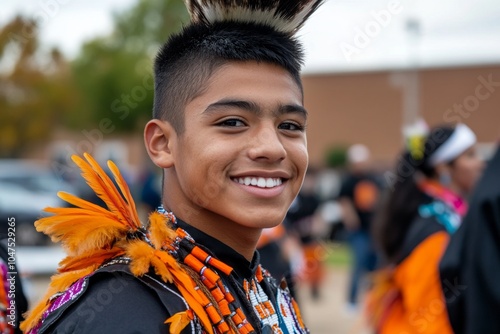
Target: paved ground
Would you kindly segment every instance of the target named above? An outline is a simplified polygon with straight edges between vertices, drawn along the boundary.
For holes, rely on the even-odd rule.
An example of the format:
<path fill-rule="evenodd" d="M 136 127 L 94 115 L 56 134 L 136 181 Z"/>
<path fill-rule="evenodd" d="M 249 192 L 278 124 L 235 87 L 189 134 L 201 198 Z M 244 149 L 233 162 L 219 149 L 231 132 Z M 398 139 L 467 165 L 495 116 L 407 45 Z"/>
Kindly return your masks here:
<path fill-rule="evenodd" d="M 364 328 L 361 316 L 347 312 L 344 307 L 345 293 L 348 277 L 347 268 L 329 268 L 321 290 L 321 298 L 316 301 L 312 300 L 305 286 L 299 286 L 299 301 L 304 319 L 312 334 L 367 334 L 371 333 Z M 41 297 L 48 283 L 48 278 L 39 278 L 31 281 L 28 287 L 31 301 L 33 302 Z"/>
<path fill-rule="evenodd" d="M 312 334 L 368 334 L 371 332 L 366 329 L 361 315 L 348 312 L 345 308 L 345 303 L 346 288 L 348 280 L 348 272 L 347 268 L 330 268 L 327 273 L 326 277 L 321 290 L 321 298 L 316 301 L 311 298 L 306 287 L 299 287 L 299 300 L 304 319 Z"/>

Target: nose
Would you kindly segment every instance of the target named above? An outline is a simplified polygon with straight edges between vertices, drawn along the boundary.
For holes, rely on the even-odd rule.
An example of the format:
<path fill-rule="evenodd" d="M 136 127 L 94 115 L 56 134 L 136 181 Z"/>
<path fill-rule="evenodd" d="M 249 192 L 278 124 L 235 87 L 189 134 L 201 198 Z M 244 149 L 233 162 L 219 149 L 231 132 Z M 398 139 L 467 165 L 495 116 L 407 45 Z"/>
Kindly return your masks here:
<path fill-rule="evenodd" d="M 285 159 L 287 153 L 280 137 L 279 130 L 273 125 L 270 124 L 261 126 L 253 133 L 250 135 L 252 136 L 249 141 L 249 146 L 248 154 L 251 160 L 260 160 L 274 162 L 280 161 Z"/>

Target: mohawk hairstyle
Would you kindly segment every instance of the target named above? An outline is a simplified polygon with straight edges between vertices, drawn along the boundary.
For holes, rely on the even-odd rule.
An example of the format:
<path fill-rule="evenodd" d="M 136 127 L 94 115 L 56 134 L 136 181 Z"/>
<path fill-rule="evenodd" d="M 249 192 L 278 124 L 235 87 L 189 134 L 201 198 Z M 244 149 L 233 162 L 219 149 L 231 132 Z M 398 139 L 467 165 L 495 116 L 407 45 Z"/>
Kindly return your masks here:
<path fill-rule="evenodd" d="M 257 0 L 193 0 L 195 1 L 185 0 L 192 22 L 201 23 L 208 25 L 221 21 L 228 21 L 245 22 L 261 24 L 291 35 L 298 31 L 310 15 L 315 11 L 322 1 L 314 0 Z"/>
<path fill-rule="evenodd" d="M 204 89 L 209 79 L 216 69 L 229 62 L 255 61 L 274 64 L 283 68 L 289 72 L 301 90 L 300 70 L 303 62 L 303 49 L 294 36 L 307 19 L 324 0 L 274 0 L 185 0 L 192 22 L 179 33 L 172 36 L 161 48 L 157 55 L 154 68 L 155 78 L 155 95 L 153 117 L 168 120 L 179 134 L 184 131 L 184 106 Z"/>

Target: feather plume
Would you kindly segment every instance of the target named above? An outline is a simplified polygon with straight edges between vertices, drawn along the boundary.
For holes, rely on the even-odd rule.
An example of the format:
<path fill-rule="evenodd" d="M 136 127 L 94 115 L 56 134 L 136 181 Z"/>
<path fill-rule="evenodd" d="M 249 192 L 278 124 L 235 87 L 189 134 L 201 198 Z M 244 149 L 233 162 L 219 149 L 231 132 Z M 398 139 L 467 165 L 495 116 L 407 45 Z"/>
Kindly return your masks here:
<path fill-rule="evenodd" d="M 78 280 L 90 274 L 98 268 L 101 265 L 97 263 L 82 269 L 61 273 L 56 274 L 51 277 L 51 283 L 50 288 L 53 292 L 52 294 L 63 291 L 67 290 L 70 286 Z"/>
<path fill-rule="evenodd" d="M 166 320 L 165 323 L 166 324 L 170 323 L 169 333 L 172 334 L 177 334 L 182 332 L 182 331 L 189 323 L 194 318 L 193 313 L 190 309 L 185 311 L 176 313 Z"/>
<path fill-rule="evenodd" d="M 57 193 L 58 197 L 70 204 L 80 208 L 95 212 L 98 212 L 106 216 L 113 217 L 113 214 L 109 211 L 100 206 L 95 204 L 79 198 L 71 194 L 62 191 Z"/>
<path fill-rule="evenodd" d="M 25 313 L 25 320 L 21 324 L 21 328 L 23 332 L 36 326 L 42 315 L 49 307 L 50 305 L 49 301 L 52 296 L 58 292 L 67 290 L 74 282 L 96 270 L 98 266 L 92 265 L 84 269 L 53 275 L 51 278 L 51 283 L 46 293 L 39 303 L 31 310 Z"/>
<path fill-rule="evenodd" d="M 108 166 L 113 174 L 116 182 L 120 189 L 127 203 L 128 213 L 129 215 L 126 217 L 131 217 L 135 227 L 140 227 L 137 225 L 140 221 L 137 213 L 136 206 L 129 189 L 124 179 L 116 165 L 112 161 L 108 161 Z"/>
<path fill-rule="evenodd" d="M 211 323 L 203 307 L 203 301 L 198 293 L 195 289 L 196 283 L 186 271 L 179 265 L 174 258 L 164 251 L 156 250 L 155 255 L 169 268 L 176 286 L 179 290 L 192 310 L 198 317 L 207 333 L 213 334 Z"/>
<path fill-rule="evenodd" d="M 44 210 L 50 213 L 54 213 L 54 216 L 45 217 L 35 222 L 36 229 L 50 236 L 53 242 L 60 242 L 70 256 L 78 256 L 89 251 L 95 250 L 110 246 L 115 240 L 123 238 L 126 234 L 128 229 L 115 219 L 109 218 L 98 213 L 88 211 L 81 213 L 82 209 L 72 208 L 48 208 Z"/>
<path fill-rule="evenodd" d="M 55 291 L 49 287 L 49 288 L 41 300 L 36 306 L 23 314 L 25 320 L 20 324 L 20 328 L 23 333 L 27 332 L 30 329 L 34 328 L 38 323 L 42 314 L 48 309 L 50 305 L 48 301 L 53 294 L 57 291 Z"/>
<path fill-rule="evenodd" d="M 194 283 L 190 277 L 186 273 L 178 271 L 174 273 L 176 277 L 175 278 L 178 283 L 176 285 L 188 304 L 199 319 L 205 331 L 209 334 L 213 334 L 213 328 L 210 321 L 209 317 L 202 305 L 202 301 L 199 295 L 194 288 Z"/>
<path fill-rule="evenodd" d="M 165 215 L 159 213 L 155 211 L 155 212 L 151 213 L 149 217 L 150 226 L 149 227 L 150 234 L 149 237 L 155 248 L 158 249 L 162 248 L 163 243 L 171 241 L 176 237 L 176 233 L 171 229 L 167 227 L 168 219 Z"/>
<path fill-rule="evenodd" d="M 226 21 L 230 21 L 254 23 L 269 26 L 280 32 L 292 35 L 300 28 L 311 14 L 319 7 L 323 0 L 298 0 L 294 1 L 286 0 L 185 0 L 185 2 L 193 22 L 209 25 L 215 22 Z"/>
<path fill-rule="evenodd" d="M 146 243 L 141 241 L 135 241 L 130 243 L 127 249 L 127 255 L 131 260 L 130 269 L 133 274 L 137 276 L 141 276 L 147 273 L 152 266 L 157 274 L 166 282 L 172 282 L 173 280 L 172 271 L 181 270 L 178 264 L 172 256 L 165 254 L 166 261 L 157 256 L 159 251 L 154 249 Z"/>
<path fill-rule="evenodd" d="M 89 251 L 78 256 L 69 256 L 60 261 L 58 271 L 62 273 L 67 271 L 80 270 L 96 264 L 101 264 L 105 261 L 115 257 L 123 255 L 125 253 L 124 250 L 118 247 L 111 248 L 113 249 L 93 250 Z"/>
<path fill-rule="evenodd" d="M 127 185 L 123 181 L 122 183 L 123 178 L 116 167 L 112 172 L 115 179 L 125 191 L 123 196 L 118 190 L 110 178 L 95 160 L 88 154 L 84 152 L 85 161 L 81 158 L 75 155 L 72 156 L 72 160 L 79 166 L 82 171 L 82 175 L 86 180 L 89 185 L 95 192 L 105 203 L 110 211 L 114 213 L 119 220 L 133 229 L 140 227 L 140 222 L 135 211 L 135 204 L 131 198 Z M 131 203 L 127 203 L 124 199 L 124 196 L 127 197 L 127 193 Z"/>
<path fill-rule="evenodd" d="M 130 270 L 136 276 L 144 275 L 153 267 L 156 273 L 166 282 L 174 282 L 191 309 L 166 320 L 171 324 L 170 329 L 172 333 L 179 333 L 193 318 L 193 312 L 199 318 L 206 332 L 213 334 L 213 329 L 209 318 L 202 304 L 201 297 L 195 288 L 196 284 L 193 279 L 171 254 L 161 249 L 165 242 L 171 242 L 176 237 L 176 233 L 167 227 L 168 218 L 159 213 L 151 213 L 149 235 L 154 247 L 141 239 L 129 240 L 126 236 L 141 227 L 134 202 L 127 186 L 119 171 L 113 163 L 108 164 L 120 191 L 116 188 L 112 181 L 90 155 L 84 154 L 86 161 L 76 156 L 72 157 L 74 162 L 81 168 L 83 176 L 89 185 L 106 204 L 108 210 L 69 194 L 60 192 L 59 197 L 77 207 L 67 208 L 46 208 L 45 211 L 54 215 L 40 219 L 35 224 L 37 230 L 46 233 L 55 241 L 60 241 L 69 255 L 59 263 L 59 273 L 53 276 L 46 294 L 40 302 L 27 316 L 22 325 L 24 331 L 35 328 L 50 305 L 50 298 L 59 292 L 66 291 L 73 283 L 97 270 L 105 261 L 125 254 L 131 259 Z"/>
<path fill-rule="evenodd" d="M 151 265 L 151 261 L 155 255 L 154 253 L 154 249 L 145 243 L 140 241 L 132 241 L 127 250 L 127 256 L 132 260 L 130 265 L 130 269 L 133 274 L 137 276 L 141 276 L 147 273 Z"/>
<path fill-rule="evenodd" d="M 63 246 L 70 256 L 81 256 L 93 250 L 110 249 L 112 244 L 116 241 L 124 238 L 128 232 L 135 231 L 141 224 L 130 191 L 117 167 L 110 162 L 110 169 L 121 191 L 118 190 L 110 178 L 91 156 L 85 152 L 84 156 L 86 161 L 76 155 L 71 158 L 80 167 L 83 176 L 89 185 L 106 204 L 109 210 L 108 210 L 70 194 L 59 192 L 58 197 L 77 207 L 73 208 L 45 208 L 46 212 L 55 214 L 53 216 L 45 217 L 35 222 L 37 230 L 49 235 L 54 242 L 61 242 Z"/>

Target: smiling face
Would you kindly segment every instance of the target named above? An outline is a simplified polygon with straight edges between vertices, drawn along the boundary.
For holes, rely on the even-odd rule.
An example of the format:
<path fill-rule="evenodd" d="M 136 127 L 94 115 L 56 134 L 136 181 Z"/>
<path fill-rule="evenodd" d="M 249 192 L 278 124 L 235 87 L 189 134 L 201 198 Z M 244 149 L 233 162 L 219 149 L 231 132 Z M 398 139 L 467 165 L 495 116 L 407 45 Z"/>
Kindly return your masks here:
<path fill-rule="evenodd" d="M 302 92 L 287 70 L 271 64 L 251 62 L 227 64 L 219 68 L 211 77 L 206 88 L 186 105 L 184 119 L 184 132 L 179 136 L 166 124 L 161 125 L 168 140 L 168 158 L 156 160 L 157 164 L 166 169 L 164 188 L 164 205 L 180 218 L 211 235 L 221 239 L 228 239 L 232 237 L 256 239 L 260 233 L 260 229 L 275 226 L 281 223 L 291 203 L 300 189 L 308 162 L 305 128 L 307 115 L 302 105 Z M 146 129 L 146 141 L 148 142 L 148 129 Z"/>

